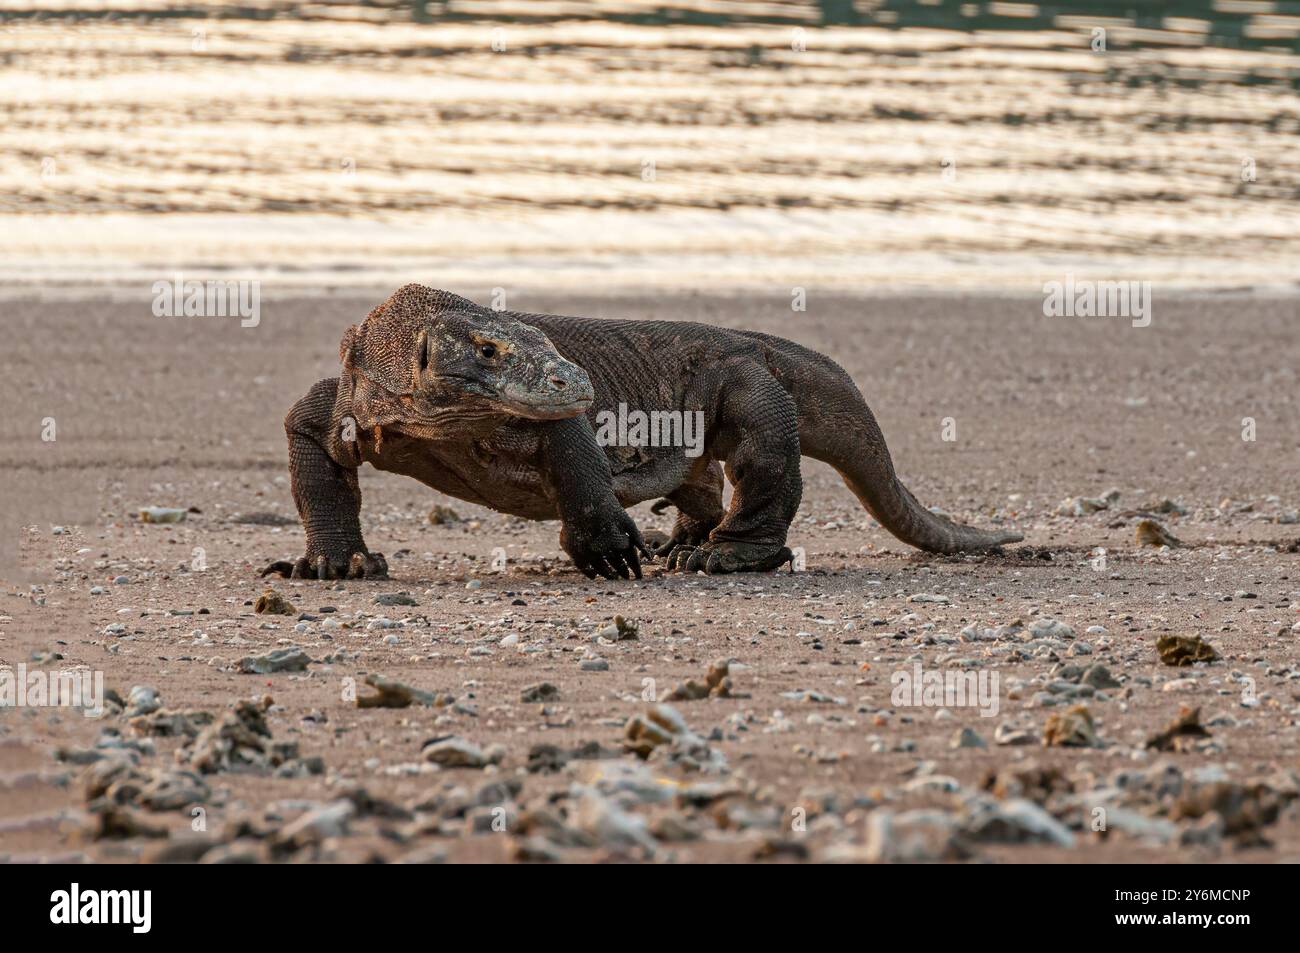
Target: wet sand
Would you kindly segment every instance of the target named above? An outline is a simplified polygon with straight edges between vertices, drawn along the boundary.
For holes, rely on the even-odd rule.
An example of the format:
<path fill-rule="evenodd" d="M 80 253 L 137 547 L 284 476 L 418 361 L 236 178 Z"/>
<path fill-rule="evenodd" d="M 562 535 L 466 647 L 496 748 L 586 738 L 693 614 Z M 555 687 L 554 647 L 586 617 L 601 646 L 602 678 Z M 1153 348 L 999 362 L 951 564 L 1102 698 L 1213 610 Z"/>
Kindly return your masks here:
<path fill-rule="evenodd" d="M 671 702 L 727 769 L 694 773 L 656 753 L 646 776 L 679 799 L 626 808 L 653 823 L 655 859 L 861 858 L 874 815 L 925 806 L 952 814 L 990 772 L 1033 763 L 1062 770 L 1077 800 L 1043 802 L 1076 835 L 1073 847 L 979 842 L 974 856 L 1002 861 L 1279 861 L 1300 858 L 1300 824 L 1293 800 L 1262 832 L 1271 846 L 1237 849 L 1237 834 L 1179 847 L 1190 820 L 1162 847 L 1114 829 L 1104 838 L 1088 826 L 1106 777 L 1172 762 L 1185 777 L 1244 779 L 1295 770 L 1300 744 L 1294 673 L 1300 606 L 1297 362 L 1300 346 L 1293 299 L 1253 296 L 1157 297 L 1149 328 L 1110 318 L 1044 318 L 1041 298 L 810 295 L 807 313 L 791 314 L 787 293 L 743 296 L 519 294 L 511 307 L 592 315 L 696 320 L 780 333 L 834 356 L 855 378 L 882 425 L 901 476 L 920 499 L 967 523 L 1016 527 L 1027 541 L 990 557 L 940 558 L 911 551 L 875 525 L 829 468 L 805 460 L 805 497 L 789 541 L 806 551 L 806 572 L 727 578 L 649 575 L 640 583 L 590 582 L 566 567 L 553 524 L 528 524 L 440 496 L 409 480 L 363 470 L 364 529 L 393 570 L 390 582 L 275 582 L 277 590 L 317 621 L 253 614 L 261 565 L 302 551 L 285 469 L 281 416 L 312 382 L 336 372 L 338 337 L 384 294 L 268 299 L 256 329 L 229 319 L 154 318 L 146 300 L 6 301 L 6 399 L 25 409 L 1 429 L 7 519 L 28 523 L 22 551 L 37 591 L 11 573 L 0 606 L 0 659 L 11 665 L 97 669 L 123 697 L 136 684 L 156 687 L 167 709 L 224 713 L 236 700 L 273 696 L 267 720 L 272 735 L 324 760 L 324 775 L 292 777 L 229 772 L 208 775 L 207 838 L 220 841 L 236 818 L 274 807 L 274 827 L 361 784 L 372 797 L 424 808 L 415 822 L 355 815 L 348 835 L 305 850 L 299 857 L 506 859 L 545 839 L 538 813 L 551 794 L 567 828 L 585 830 L 579 795 L 638 762 L 618 753 L 625 720 L 645 710 L 646 678 L 659 696 L 729 657 L 735 698 Z M 197 857 L 187 811 L 141 812 L 174 838 L 86 839 L 81 767 L 56 760 L 56 749 L 90 747 L 105 729 L 136 737 L 127 717 L 0 709 L 0 823 L 7 855 L 131 860 L 170 848 Z M 1037 739 L 1051 713 L 1036 694 L 1062 679 L 1060 665 L 1102 662 L 1122 686 L 1086 699 L 1104 748 L 996 745 L 997 726 L 1021 727 Z M 890 677 L 920 662 L 928 669 L 997 673 L 999 713 L 894 705 Z M 458 698 L 463 708 L 356 709 L 343 687 L 373 672 Z M 1144 751 L 1143 741 L 1187 705 L 1200 706 L 1211 747 L 1178 754 Z M 495 768 L 436 768 L 421 761 L 422 743 L 445 734 L 504 749 Z M 1155 639 L 1168 633 L 1203 635 L 1225 658 L 1209 666 L 1172 669 L 1156 659 Z M 550 848 L 560 859 L 647 857 L 592 820 L 588 840 Z M 314 658 L 306 674 L 239 675 L 237 659 L 292 645 Z M 528 771 L 530 749 L 595 742 L 613 758 L 572 762 L 554 775 Z M 1074 630 L 1057 638 L 966 640 L 961 630 L 1054 618 Z M 1156 515 L 1186 546 L 1168 550 L 1137 547 L 1135 522 L 1166 498 L 1188 512 Z M 1121 494 L 1110 509 L 1083 517 L 1054 515 L 1065 497 L 1101 497 L 1114 487 Z M 466 809 L 457 790 L 514 780 L 522 790 Z M 136 512 L 146 505 L 195 508 L 181 524 L 142 525 Z M 641 623 L 636 641 L 592 641 L 617 613 Z M 140 770 L 171 766 L 182 740 L 156 736 Z M 505 802 L 506 829 L 465 836 L 475 817 Z M 557 686 L 556 700 L 524 704 L 520 690 L 541 681 Z M 1132 798 L 1139 814 L 1168 820 L 1170 803 Z M 961 727 L 974 729 L 988 748 L 949 748 Z M 667 530 L 672 516 L 633 511 L 643 529 Z M 450 505 L 463 521 L 430 526 L 433 505 Z M 381 607 L 374 596 L 402 590 L 418 605 Z M 40 441 L 41 417 L 57 419 L 57 441 Z M 792 700 L 799 690 L 823 693 L 845 703 Z M 407 622 L 397 629 L 366 628 L 377 615 Z M 608 671 L 581 670 L 589 655 L 608 661 Z M 503 572 L 490 568 L 498 547 L 509 559 Z M 1256 440 L 1243 441 L 1243 418 L 1253 418 Z M 958 439 L 942 440 L 947 417 Z"/>

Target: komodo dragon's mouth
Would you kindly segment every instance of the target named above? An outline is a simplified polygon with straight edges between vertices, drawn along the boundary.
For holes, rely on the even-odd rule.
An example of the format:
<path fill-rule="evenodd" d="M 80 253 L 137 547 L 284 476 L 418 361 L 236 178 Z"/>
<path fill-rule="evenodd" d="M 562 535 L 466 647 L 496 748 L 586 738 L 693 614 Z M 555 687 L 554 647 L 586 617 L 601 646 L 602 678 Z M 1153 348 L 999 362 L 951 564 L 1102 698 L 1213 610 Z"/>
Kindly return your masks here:
<path fill-rule="evenodd" d="M 499 405 L 513 415 L 534 420 L 560 420 L 584 415 L 594 403 L 594 397 L 581 397 L 560 402 L 540 403 L 535 402 L 523 403 L 502 399 Z"/>

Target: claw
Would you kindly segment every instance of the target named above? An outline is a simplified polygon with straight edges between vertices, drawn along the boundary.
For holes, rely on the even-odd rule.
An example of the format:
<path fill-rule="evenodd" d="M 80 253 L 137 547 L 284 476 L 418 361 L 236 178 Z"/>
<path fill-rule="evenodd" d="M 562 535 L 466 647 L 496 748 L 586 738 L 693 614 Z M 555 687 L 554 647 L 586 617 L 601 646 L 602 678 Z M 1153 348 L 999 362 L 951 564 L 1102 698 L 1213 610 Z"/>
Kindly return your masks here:
<path fill-rule="evenodd" d="M 388 577 L 387 563 L 381 553 L 354 552 L 344 563 L 342 556 L 331 559 L 330 555 L 320 554 L 313 557 L 303 556 L 292 562 L 284 560 L 271 563 L 260 572 L 263 577 L 274 574 L 287 578 L 320 580 L 324 581 L 348 578 L 358 579 L 365 578 L 379 579 Z"/>

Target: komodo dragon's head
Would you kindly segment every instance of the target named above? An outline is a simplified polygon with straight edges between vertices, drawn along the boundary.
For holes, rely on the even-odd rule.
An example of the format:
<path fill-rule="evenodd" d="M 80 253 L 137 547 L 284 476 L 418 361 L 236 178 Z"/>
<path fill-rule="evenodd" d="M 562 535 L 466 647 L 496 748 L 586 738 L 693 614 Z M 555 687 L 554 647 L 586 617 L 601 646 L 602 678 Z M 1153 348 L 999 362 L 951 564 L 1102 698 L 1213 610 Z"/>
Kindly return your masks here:
<path fill-rule="evenodd" d="M 515 417 L 537 420 L 555 420 L 583 415 L 591 407 L 595 395 L 586 371 L 563 358 L 542 331 L 455 295 L 412 283 L 397 290 L 359 325 L 347 329 L 341 344 L 344 386 L 350 388 L 351 413 L 364 429 L 389 426 L 412 435 L 434 439 L 463 430 L 465 424 Z"/>

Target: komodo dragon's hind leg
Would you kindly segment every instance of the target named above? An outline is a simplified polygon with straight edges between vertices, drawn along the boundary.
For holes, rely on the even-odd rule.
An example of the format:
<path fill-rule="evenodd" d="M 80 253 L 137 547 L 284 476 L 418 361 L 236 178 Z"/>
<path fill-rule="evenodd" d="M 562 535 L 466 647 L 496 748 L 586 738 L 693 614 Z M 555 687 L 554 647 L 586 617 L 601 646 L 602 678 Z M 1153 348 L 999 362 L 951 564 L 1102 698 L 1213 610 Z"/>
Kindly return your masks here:
<path fill-rule="evenodd" d="M 721 466 L 715 461 L 702 457 L 682 485 L 652 506 L 652 512 L 660 513 L 669 505 L 676 506 L 678 514 L 671 533 L 666 541 L 653 550 L 655 557 L 665 557 L 667 567 L 672 570 L 678 560 L 684 561 L 695 548 L 707 541 L 709 535 L 725 516 L 723 501 L 723 474 Z"/>
<path fill-rule="evenodd" d="M 710 441 L 710 454 L 726 461 L 726 475 L 735 488 L 728 511 L 721 522 L 710 532 L 708 540 L 686 555 L 677 556 L 675 568 L 714 573 L 772 570 L 793 558 L 785 544 L 788 528 L 799 506 L 802 490 L 797 405 L 766 368 L 759 364 L 742 364 L 731 370 L 719 391 L 723 403 L 718 425 Z"/>

